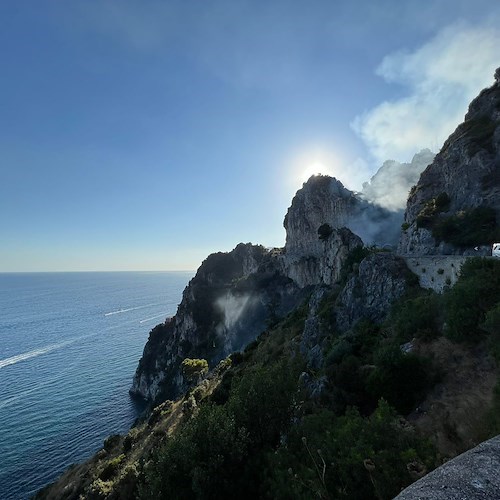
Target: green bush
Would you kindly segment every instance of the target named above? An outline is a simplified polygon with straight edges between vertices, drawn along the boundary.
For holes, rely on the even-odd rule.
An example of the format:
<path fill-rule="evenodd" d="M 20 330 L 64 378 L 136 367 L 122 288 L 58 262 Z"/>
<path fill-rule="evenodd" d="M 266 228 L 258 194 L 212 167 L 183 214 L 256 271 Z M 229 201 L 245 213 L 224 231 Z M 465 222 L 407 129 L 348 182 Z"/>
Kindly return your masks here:
<path fill-rule="evenodd" d="M 429 363 L 423 358 L 411 353 L 403 353 L 398 345 L 393 345 L 382 349 L 376 355 L 376 367 L 370 374 L 368 378 L 368 389 L 374 398 L 384 398 L 401 413 L 405 415 L 410 413 L 423 398 L 427 390 L 435 381 Z"/>
<path fill-rule="evenodd" d="M 104 446 L 103 444 L 104 449 L 108 452 L 112 451 L 119 443 L 122 437 L 118 434 L 113 434 L 115 435 L 111 435 L 104 440 Z"/>
<path fill-rule="evenodd" d="M 318 229 L 318 233 L 319 239 L 323 241 L 328 239 L 333 232 L 333 231 L 332 227 L 327 223 L 323 223 Z"/>
<path fill-rule="evenodd" d="M 492 208 L 483 206 L 460 212 L 452 216 L 439 218 L 435 222 L 432 229 L 432 235 L 438 241 L 443 241 L 460 247 L 464 247 L 490 244 L 499 239 L 500 235 L 500 230 L 497 224 L 495 211 Z"/>
<path fill-rule="evenodd" d="M 420 211 L 416 218 L 417 228 L 432 228 L 434 224 L 439 213 L 446 211 L 450 203 L 450 199 L 446 192 L 442 192 L 436 197 L 426 202 L 423 207 Z"/>
<path fill-rule="evenodd" d="M 181 369 L 184 376 L 187 380 L 191 381 L 196 380 L 201 377 L 205 375 L 208 371 L 208 362 L 204 359 L 193 359 L 187 358 L 182 361 L 181 365 Z"/>
<path fill-rule="evenodd" d="M 201 405 L 198 414 L 186 423 L 180 432 L 162 446 L 146 468 L 144 485 L 141 490 L 141 498 L 162 498 L 167 496 L 174 499 L 201 498 L 205 499 L 232 498 L 236 491 L 243 491 L 244 498 L 258 498 L 261 484 L 253 478 L 261 470 L 263 458 L 270 447 L 277 446 L 282 435 L 291 424 L 291 417 L 297 392 L 298 368 L 283 361 L 267 367 L 256 366 L 239 377 L 228 377 L 231 385 L 228 398 L 221 404 L 206 403 Z"/>
<path fill-rule="evenodd" d="M 462 267 L 460 276 L 456 284 L 444 294 L 445 309 L 447 326 L 446 333 L 451 339 L 458 341 L 469 341 L 474 342 L 483 337 L 485 333 L 481 326 L 486 321 L 487 313 L 497 305 L 500 292 L 500 260 L 488 258 L 475 258 L 467 260 Z"/>
<path fill-rule="evenodd" d="M 101 472 L 99 478 L 104 481 L 108 481 L 117 471 L 123 460 L 124 460 L 125 456 L 124 454 L 120 454 L 120 455 L 108 461 Z"/>
<path fill-rule="evenodd" d="M 276 452 L 269 455 L 269 478 L 266 485 L 270 498 L 282 500 L 293 498 L 344 498 L 364 500 L 387 498 L 392 498 L 418 477 L 412 476 L 410 464 L 419 464 L 422 473 L 433 468 L 435 464 L 435 451 L 429 443 L 421 439 L 410 426 L 401 421 L 394 410 L 382 399 L 375 412 L 368 418 L 363 418 L 356 409 L 350 409 L 344 416 L 338 417 L 327 411 L 304 417 L 301 424 L 290 433 L 286 446 L 281 446 Z"/>
<path fill-rule="evenodd" d="M 440 297 L 435 293 L 428 293 L 428 294 L 405 300 L 394 306 L 391 316 L 391 323 L 398 338 L 402 342 L 410 341 L 414 337 L 426 339 L 430 339 L 439 335 L 442 321 Z"/>
<path fill-rule="evenodd" d="M 233 414 L 225 406 L 204 405 L 196 417 L 191 419 L 181 432 L 159 449 L 155 457 L 145 469 L 145 483 L 141 489 L 141 498 L 163 498 L 167 497 L 175 499 L 196 498 L 217 498 L 218 494 L 225 498 L 230 498 L 229 494 L 237 483 L 237 478 L 243 465 L 247 447 L 247 433 L 238 426 Z"/>

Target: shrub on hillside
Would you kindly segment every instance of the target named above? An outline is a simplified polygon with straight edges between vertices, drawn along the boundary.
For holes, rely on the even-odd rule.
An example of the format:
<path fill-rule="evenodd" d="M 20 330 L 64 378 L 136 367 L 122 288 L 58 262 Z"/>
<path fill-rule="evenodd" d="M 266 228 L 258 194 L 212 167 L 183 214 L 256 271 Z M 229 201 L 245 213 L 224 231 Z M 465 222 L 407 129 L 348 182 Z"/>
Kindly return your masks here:
<path fill-rule="evenodd" d="M 184 376 L 187 380 L 191 381 L 196 380 L 205 375 L 208 371 L 208 362 L 204 359 L 197 359 L 185 358 L 181 364 L 181 369 Z"/>
<path fill-rule="evenodd" d="M 430 365 L 424 358 L 411 353 L 403 353 L 398 345 L 394 345 L 381 349 L 376 356 L 376 367 L 370 374 L 368 378 L 368 389 L 374 398 L 384 398 L 402 414 L 407 415 L 414 409 L 424 396 L 427 390 L 432 384 L 434 379 Z"/>
<path fill-rule="evenodd" d="M 432 235 L 438 241 L 443 241 L 461 247 L 491 244 L 500 237 L 500 230 L 497 224 L 495 211 L 489 207 L 479 207 L 472 209 L 463 211 L 449 217 L 443 217 L 436 220 L 432 228 Z"/>
<path fill-rule="evenodd" d="M 350 409 L 344 416 L 338 417 L 327 411 L 304 417 L 300 425 L 292 430 L 285 445 L 269 455 L 268 479 L 266 487 L 271 498 L 283 500 L 293 498 L 344 498 L 364 500 L 387 498 L 393 498 L 399 491 L 435 465 L 435 451 L 429 443 L 421 439 L 410 426 L 399 418 L 394 409 L 381 399 L 375 412 L 368 418 L 363 418 L 356 409 Z"/>
<path fill-rule="evenodd" d="M 409 341 L 413 338 L 431 339 L 437 337 L 440 333 L 442 319 L 440 297 L 435 293 L 429 293 L 424 295 L 402 301 L 394 307 L 391 316 L 391 322 L 397 336 L 402 342 Z"/>
<path fill-rule="evenodd" d="M 458 341 L 476 341 L 485 335 L 480 326 L 485 322 L 488 312 L 495 307 L 498 302 L 500 294 L 500 260 L 484 258 L 467 259 L 462 268 L 460 278 L 454 286 L 444 294 L 447 327 L 446 334 L 452 339 Z"/>

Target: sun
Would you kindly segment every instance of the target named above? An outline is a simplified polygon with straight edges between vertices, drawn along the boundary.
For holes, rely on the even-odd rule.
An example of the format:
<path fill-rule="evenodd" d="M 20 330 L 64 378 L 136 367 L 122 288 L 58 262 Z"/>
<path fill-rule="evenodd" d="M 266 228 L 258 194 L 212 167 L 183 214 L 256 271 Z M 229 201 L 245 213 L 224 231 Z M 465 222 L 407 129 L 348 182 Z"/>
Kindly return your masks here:
<path fill-rule="evenodd" d="M 302 182 L 306 182 L 312 175 L 330 174 L 329 170 L 323 163 L 319 162 L 315 162 L 310 164 L 309 164 L 303 172 L 301 176 Z"/>

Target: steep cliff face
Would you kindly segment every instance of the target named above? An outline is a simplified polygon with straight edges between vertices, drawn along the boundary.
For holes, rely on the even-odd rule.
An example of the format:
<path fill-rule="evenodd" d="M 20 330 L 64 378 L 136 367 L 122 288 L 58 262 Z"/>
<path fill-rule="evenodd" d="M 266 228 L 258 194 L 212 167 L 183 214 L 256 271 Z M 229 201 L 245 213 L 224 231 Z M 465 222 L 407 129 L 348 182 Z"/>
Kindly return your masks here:
<path fill-rule="evenodd" d="M 331 285 L 335 283 L 339 278 L 343 263 L 350 252 L 355 248 L 363 245 L 361 238 L 354 234 L 347 228 L 333 229 L 329 226 L 325 230 L 325 234 L 320 237 L 316 229 L 316 241 L 311 240 L 313 251 L 311 254 L 290 254 L 286 253 L 282 256 L 284 273 L 301 287 L 320 284 Z"/>
<path fill-rule="evenodd" d="M 213 254 L 206 259 L 183 293 L 183 299 L 174 317 L 153 329 L 134 377 L 131 393 L 152 401 L 159 397 L 174 397 L 188 386 L 180 370 L 180 364 L 186 358 L 205 358 L 211 367 L 231 353 L 242 348 L 265 329 L 269 321 L 286 314 L 296 306 L 301 297 L 300 288 L 289 278 L 280 273 L 280 263 L 276 256 L 262 247 L 249 244 L 240 244 L 232 252 Z"/>
<path fill-rule="evenodd" d="M 494 219 L 500 220 L 500 78 L 497 70 L 496 81 L 492 87 L 484 90 L 471 104 L 463 122 L 448 139 L 432 163 L 421 175 L 419 181 L 412 190 L 408 199 L 402 234 L 399 245 L 399 251 L 404 254 L 472 254 L 474 247 L 491 244 L 497 225 Z"/>
<path fill-rule="evenodd" d="M 363 245 L 363 241 L 344 226 L 363 203 L 339 182 L 327 176 L 318 176 L 310 179 L 296 195 L 285 219 L 287 241 L 285 249 L 267 250 L 260 246 L 239 244 L 232 252 L 214 254 L 206 259 L 184 292 L 182 301 L 175 316 L 152 330 L 134 378 L 131 393 L 150 400 L 176 396 L 188 387 L 179 367 L 185 358 L 205 358 L 211 367 L 232 352 L 240 350 L 264 331 L 269 324 L 284 316 L 300 303 L 314 286 L 333 285 L 339 278 L 343 264 L 352 250 Z"/>
<path fill-rule="evenodd" d="M 400 298 L 407 289 L 411 274 L 404 261 L 400 258 L 388 253 L 371 254 L 360 263 L 358 273 L 348 281 L 338 298 L 335 309 L 337 326 L 341 332 L 351 328 L 359 320 L 364 319 L 379 323 L 384 320 L 393 302 Z"/>
<path fill-rule="evenodd" d="M 324 252 L 324 247 L 319 237 L 318 230 L 322 225 L 327 224 L 332 228 L 346 227 L 354 215 L 358 213 L 361 203 L 354 193 L 344 187 L 340 181 L 328 176 L 318 175 L 310 178 L 296 194 L 284 220 L 284 225 L 286 232 L 285 252 L 289 259 L 299 259 L 303 257 L 321 257 Z"/>

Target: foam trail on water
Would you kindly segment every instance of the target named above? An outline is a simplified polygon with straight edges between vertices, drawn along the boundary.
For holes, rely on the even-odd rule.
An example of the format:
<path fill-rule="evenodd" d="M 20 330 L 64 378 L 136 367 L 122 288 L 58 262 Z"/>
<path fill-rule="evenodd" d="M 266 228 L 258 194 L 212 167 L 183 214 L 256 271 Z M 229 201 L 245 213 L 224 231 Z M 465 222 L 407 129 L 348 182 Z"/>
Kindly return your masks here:
<path fill-rule="evenodd" d="M 70 344 L 74 342 L 79 339 L 72 339 L 59 343 L 53 344 L 37 349 L 24 353 L 0 360 L 0 369 L 5 367 L 11 365 L 42 355 L 63 347 Z"/>
<path fill-rule="evenodd" d="M 155 303 L 152 304 L 149 304 L 141 306 L 134 307 L 132 308 L 122 309 L 115 311 L 109 312 L 104 314 L 104 316 L 109 316 L 123 313 L 131 311 L 154 306 L 161 304 Z"/>
<path fill-rule="evenodd" d="M 157 315 L 156 315 L 152 317 L 146 318 L 142 320 L 139 321 L 140 324 L 144 323 L 151 320 L 164 316 L 163 317 L 167 314 L 168 314 L 168 311 L 167 311 Z"/>

